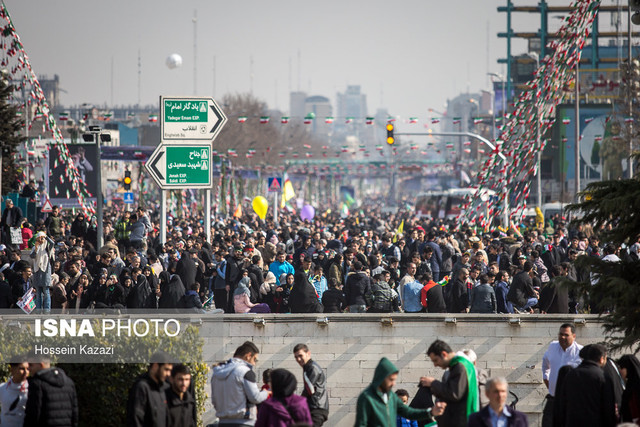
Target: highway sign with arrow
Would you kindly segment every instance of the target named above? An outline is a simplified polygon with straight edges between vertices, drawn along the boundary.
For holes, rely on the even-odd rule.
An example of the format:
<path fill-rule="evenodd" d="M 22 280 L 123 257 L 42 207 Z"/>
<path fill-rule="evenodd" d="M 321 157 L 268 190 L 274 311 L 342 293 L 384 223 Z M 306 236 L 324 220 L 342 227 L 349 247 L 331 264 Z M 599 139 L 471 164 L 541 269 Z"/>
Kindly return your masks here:
<path fill-rule="evenodd" d="M 216 137 L 228 119 L 214 100 L 209 97 L 175 97 L 161 96 L 160 100 L 161 110 L 161 140 L 174 142 L 205 141 L 212 141 Z"/>
<path fill-rule="evenodd" d="M 160 144 L 149 159 L 145 166 L 147 170 L 156 181 L 160 188 L 165 189 L 212 188 L 212 174 L 211 145 L 193 144 Z"/>

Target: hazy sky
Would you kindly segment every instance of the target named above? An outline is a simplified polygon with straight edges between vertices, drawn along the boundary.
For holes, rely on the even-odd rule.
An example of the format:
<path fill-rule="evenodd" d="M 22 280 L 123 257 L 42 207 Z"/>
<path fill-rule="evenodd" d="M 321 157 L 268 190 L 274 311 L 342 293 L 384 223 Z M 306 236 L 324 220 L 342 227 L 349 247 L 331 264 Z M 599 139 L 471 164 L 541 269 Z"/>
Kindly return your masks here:
<path fill-rule="evenodd" d="M 344 91 L 347 85 L 360 85 L 367 96 L 370 115 L 383 106 L 393 115 L 431 117 L 428 108 L 443 111 L 447 99 L 465 91 L 477 92 L 490 86 L 486 72 L 504 73 L 504 67 L 495 61 L 506 56 L 506 42 L 496 34 L 506 30 L 506 14 L 497 12 L 497 6 L 506 5 L 506 0 L 339 0 L 316 2 L 285 0 L 207 0 L 4 0 L 36 73 L 49 76 L 60 75 L 62 104 L 76 105 L 84 103 L 125 105 L 138 103 L 138 51 L 141 55 L 141 83 L 140 96 L 142 104 L 157 104 L 159 95 L 194 95 L 194 12 L 197 11 L 197 95 L 220 97 L 225 94 L 250 92 L 273 107 L 288 111 L 290 90 L 303 90 L 312 95 L 323 95 L 335 102 L 335 93 Z M 514 16 L 514 26 L 521 31 L 536 31 L 539 27 L 538 15 L 520 13 Z M 171 70 L 165 65 L 166 58 L 175 52 L 183 57 L 182 68 Z M 515 41 L 513 54 L 522 53 L 526 48 L 525 41 Z M 559 27 L 560 20 L 549 19 L 552 31 Z M 536 5 L 537 0 L 515 2 L 524 5 Z M 569 2 L 551 0 L 550 4 L 565 4 Z"/>

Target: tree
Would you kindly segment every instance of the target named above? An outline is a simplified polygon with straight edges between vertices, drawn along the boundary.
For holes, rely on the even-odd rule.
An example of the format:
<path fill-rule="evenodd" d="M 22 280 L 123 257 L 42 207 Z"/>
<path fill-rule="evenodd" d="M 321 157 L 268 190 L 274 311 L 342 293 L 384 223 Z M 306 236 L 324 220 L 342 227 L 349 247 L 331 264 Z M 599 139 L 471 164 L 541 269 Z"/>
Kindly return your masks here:
<path fill-rule="evenodd" d="M 597 311 L 602 313 L 607 340 L 613 349 L 632 348 L 637 353 L 640 349 L 640 262 L 637 257 L 621 256 L 621 262 L 607 262 L 595 257 L 584 255 L 578 258 L 576 265 L 580 268 L 587 268 L 592 274 L 587 282 L 578 282 L 564 281 L 567 285 L 587 295 Z M 589 184 L 581 194 L 584 201 L 569 206 L 567 210 L 580 218 L 572 220 L 572 224 L 591 224 L 598 233 L 601 241 L 619 248 L 623 244 L 629 246 L 640 240 L 640 179 L 635 178 L 626 180 L 604 181 Z"/>
<path fill-rule="evenodd" d="M 16 87 L 9 85 L 7 72 L 0 73 L 0 148 L 2 151 L 2 194 L 6 194 L 10 192 L 17 175 L 14 161 L 14 157 L 18 146 L 25 140 L 20 134 L 25 121 L 20 118 L 17 105 L 10 102 Z"/>

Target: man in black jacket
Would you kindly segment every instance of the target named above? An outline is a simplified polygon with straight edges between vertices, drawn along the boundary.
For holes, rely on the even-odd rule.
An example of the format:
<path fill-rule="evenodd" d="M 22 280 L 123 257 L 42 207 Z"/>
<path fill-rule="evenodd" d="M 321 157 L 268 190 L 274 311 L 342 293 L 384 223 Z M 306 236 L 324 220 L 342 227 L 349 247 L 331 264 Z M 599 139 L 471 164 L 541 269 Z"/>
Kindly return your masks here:
<path fill-rule="evenodd" d="M 14 205 L 12 200 L 7 198 L 5 202 L 5 208 L 3 212 L 0 220 L 0 224 L 2 228 L 2 242 L 8 247 L 13 247 L 16 246 L 12 244 L 11 239 L 10 228 L 15 228 L 20 226 L 23 216 L 23 214 L 20 208 Z"/>
<path fill-rule="evenodd" d="M 304 389 L 301 395 L 307 399 L 307 403 L 309 407 L 314 427 L 322 426 L 328 418 L 329 409 L 328 394 L 326 387 L 326 375 L 320 366 L 311 359 L 311 354 L 307 345 L 300 343 L 295 346 L 293 352 L 295 360 L 303 369 Z"/>
<path fill-rule="evenodd" d="M 559 370 L 554 406 L 554 427 L 592 426 L 611 427 L 616 426 L 615 401 L 612 383 L 606 378 L 603 368 L 607 361 L 607 352 L 605 346 L 598 344 L 584 346 L 579 355 L 584 360 L 576 369 L 569 366 L 564 366 Z"/>
<path fill-rule="evenodd" d="M 195 403 L 194 397 L 190 394 L 191 375 L 189 367 L 182 364 L 178 364 L 172 368 L 171 372 L 170 381 L 171 387 L 167 388 L 166 395 L 169 418 L 169 426 L 174 427 L 197 427 Z"/>
<path fill-rule="evenodd" d="M 350 313 L 365 313 L 367 308 L 366 296 L 371 293 L 371 283 L 370 278 L 367 274 L 363 272 L 363 263 L 357 261 L 353 262 L 353 272 L 348 275 L 344 289 L 345 296 L 347 305 Z"/>
<path fill-rule="evenodd" d="M 78 409 L 77 396 L 74 382 L 59 368 L 50 366 L 50 360 L 44 356 L 32 354 L 28 357 L 30 374 L 27 400 L 24 423 L 24 427 L 57 426 L 78 426 Z"/>
<path fill-rule="evenodd" d="M 169 418 L 166 397 L 166 390 L 168 386 L 165 380 L 170 374 L 173 366 L 169 357 L 166 353 L 160 352 L 156 352 L 151 357 L 151 362 L 147 372 L 138 377 L 129 392 L 127 407 L 127 426 L 134 427 L 167 427 Z"/>
<path fill-rule="evenodd" d="M 507 297 L 508 301 L 512 302 L 515 308 L 520 311 L 528 311 L 533 312 L 532 307 L 538 303 L 538 295 L 533 286 L 532 276 L 534 275 L 532 271 L 533 265 L 530 261 L 526 261 L 523 266 L 523 271 L 514 276 Z"/>
<path fill-rule="evenodd" d="M 443 414 L 437 418 L 438 427 L 460 427 L 467 426 L 468 416 L 479 409 L 478 402 L 478 386 L 473 365 L 470 361 L 462 356 L 456 355 L 448 344 L 440 340 L 436 340 L 430 346 L 427 353 L 434 365 L 447 371 L 441 382 L 432 377 L 421 377 L 420 386 L 431 388 L 431 393 L 441 401 L 445 401 L 447 405 Z M 472 381 L 468 381 L 471 375 Z"/>

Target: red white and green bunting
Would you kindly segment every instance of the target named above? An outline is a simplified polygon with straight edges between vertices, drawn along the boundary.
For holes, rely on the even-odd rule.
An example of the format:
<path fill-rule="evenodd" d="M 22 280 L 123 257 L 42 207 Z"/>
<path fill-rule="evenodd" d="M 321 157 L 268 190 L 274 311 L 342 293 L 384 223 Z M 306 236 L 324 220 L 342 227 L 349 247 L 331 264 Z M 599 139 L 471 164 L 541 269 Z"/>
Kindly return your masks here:
<path fill-rule="evenodd" d="M 501 127 L 496 149 L 489 153 L 478 175 L 478 187 L 480 191 L 487 189 L 494 190 L 499 194 L 498 201 L 491 200 L 487 206 L 490 217 L 502 217 L 504 213 L 506 190 L 519 189 L 509 194 L 511 202 L 509 216 L 514 215 L 519 220 L 523 214 L 531 188 L 531 181 L 536 171 L 536 162 L 538 149 L 535 121 L 537 116 L 541 121 L 540 131 L 543 136 L 553 124 L 557 105 L 564 102 L 568 93 L 563 90 L 575 83 L 576 67 L 580 60 L 582 49 L 589 38 L 590 32 L 600 4 L 600 0 L 575 0 L 571 6 L 571 13 L 564 18 L 556 38 L 547 45 L 551 54 L 543 59 L 532 80 L 527 83 L 525 89 L 514 104 L 513 112 L 505 118 L 505 122 Z M 478 197 L 476 200 L 469 199 L 461 206 L 466 220 L 485 227 L 489 223 Z M 568 118 L 563 118 L 562 123 L 567 126 L 572 120 Z"/>
<path fill-rule="evenodd" d="M 268 116 L 261 116 L 260 118 L 260 122 L 261 124 L 265 124 L 269 123 L 270 117 Z"/>
<path fill-rule="evenodd" d="M 158 122 L 158 115 L 154 114 L 150 114 L 148 118 L 148 121 L 151 122 Z"/>
<path fill-rule="evenodd" d="M 245 123 L 247 121 L 248 117 L 246 116 L 239 116 L 237 120 L 239 124 L 240 123 Z"/>

